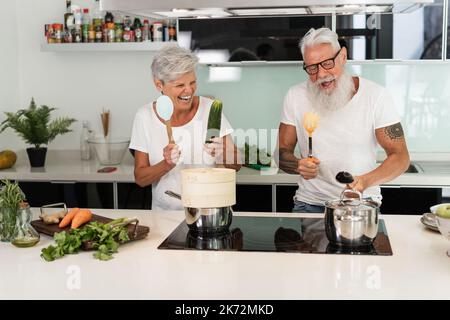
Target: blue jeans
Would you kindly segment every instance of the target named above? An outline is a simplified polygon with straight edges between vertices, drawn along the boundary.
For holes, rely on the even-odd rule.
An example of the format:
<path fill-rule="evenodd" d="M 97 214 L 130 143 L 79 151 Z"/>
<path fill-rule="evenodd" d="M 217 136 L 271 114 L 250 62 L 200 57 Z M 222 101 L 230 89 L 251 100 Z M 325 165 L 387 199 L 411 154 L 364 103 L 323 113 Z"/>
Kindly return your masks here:
<path fill-rule="evenodd" d="M 292 211 L 292 212 L 297 213 L 324 213 L 325 207 L 323 206 L 312 205 L 301 201 L 294 200 L 294 207 Z"/>

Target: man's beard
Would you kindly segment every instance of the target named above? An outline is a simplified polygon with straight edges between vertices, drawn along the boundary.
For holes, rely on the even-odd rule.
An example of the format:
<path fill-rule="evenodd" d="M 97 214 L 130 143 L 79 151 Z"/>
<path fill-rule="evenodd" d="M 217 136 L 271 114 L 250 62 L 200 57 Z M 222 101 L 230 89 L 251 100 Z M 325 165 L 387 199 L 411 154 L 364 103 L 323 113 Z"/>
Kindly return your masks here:
<path fill-rule="evenodd" d="M 355 87 L 352 76 L 345 72 L 337 79 L 333 76 L 327 76 L 326 78 L 320 79 L 313 83 L 310 79 L 307 82 L 307 88 L 308 96 L 313 105 L 313 109 L 320 114 L 323 114 L 332 111 L 334 111 L 346 105 L 350 100 L 355 91 Z M 331 89 L 325 89 L 321 88 L 321 83 L 334 80 L 335 80 L 335 87 Z"/>

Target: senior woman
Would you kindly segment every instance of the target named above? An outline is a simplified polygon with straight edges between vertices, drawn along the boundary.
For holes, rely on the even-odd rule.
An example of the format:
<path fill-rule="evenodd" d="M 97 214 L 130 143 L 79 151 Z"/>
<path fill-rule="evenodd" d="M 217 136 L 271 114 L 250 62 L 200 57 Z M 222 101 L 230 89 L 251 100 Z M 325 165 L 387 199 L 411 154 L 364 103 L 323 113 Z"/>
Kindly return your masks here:
<path fill-rule="evenodd" d="M 152 63 L 152 73 L 155 87 L 160 92 L 170 98 L 174 105 L 173 115 L 170 119 L 175 143 L 169 143 L 164 121 L 156 111 L 156 101 L 140 108 L 137 112 L 134 120 L 130 148 L 134 150 L 135 156 L 135 182 L 142 187 L 152 184 L 152 210 L 182 210 L 181 201 L 172 198 L 165 194 L 166 189 L 181 193 L 181 169 L 188 167 L 212 167 L 218 164 L 228 168 L 239 170 L 238 151 L 229 135 L 234 131 L 226 118 L 222 113 L 220 137 L 213 138 L 213 143 L 205 144 L 209 111 L 213 100 L 202 96 L 194 96 L 197 88 L 195 69 L 199 59 L 188 50 L 175 46 L 169 46 L 156 54 Z"/>

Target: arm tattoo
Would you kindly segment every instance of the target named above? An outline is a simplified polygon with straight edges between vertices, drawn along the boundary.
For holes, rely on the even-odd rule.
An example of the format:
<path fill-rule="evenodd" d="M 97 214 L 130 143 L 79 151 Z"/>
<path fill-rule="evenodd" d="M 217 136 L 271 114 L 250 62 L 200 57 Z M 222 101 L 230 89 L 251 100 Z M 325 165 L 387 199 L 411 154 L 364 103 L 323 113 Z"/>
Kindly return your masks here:
<path fill-rule="evenodd" d="M 385 127 L 384 129 L 384 133 L 392 140 L 400 140 L 404 138 L 404 133 L 400 122 L 393 125 Z"/>

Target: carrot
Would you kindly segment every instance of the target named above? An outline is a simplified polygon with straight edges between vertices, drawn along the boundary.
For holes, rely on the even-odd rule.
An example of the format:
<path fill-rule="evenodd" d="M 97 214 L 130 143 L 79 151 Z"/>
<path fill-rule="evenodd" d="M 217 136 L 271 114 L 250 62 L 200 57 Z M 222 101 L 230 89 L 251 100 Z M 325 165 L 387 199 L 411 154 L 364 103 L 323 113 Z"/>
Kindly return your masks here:
<path fill-rule="evenodd" d="M 76 207 L 74 208 L 72 208 L 64 217 L 59 224 L 59 227 L 62 228 L 63 228 L 69 225 L 74 217 L 80 209 Z"/>
<path fill-rule="evenodd" d="M 75 229 L 86 223 L 90 221 L 92 217 L 92 212 L 88 209 L 82 209 L 78 211 L 72 221 L 71 228 L 74 229 Z"/>

